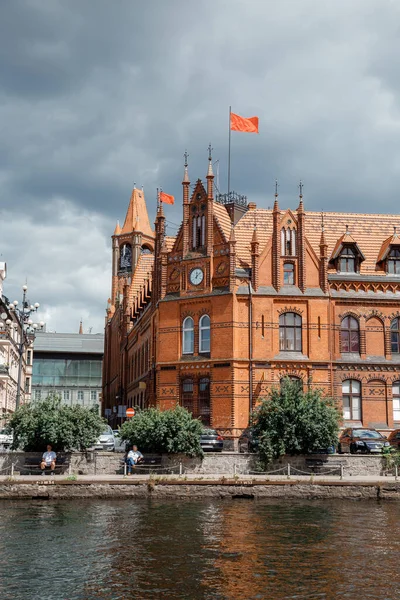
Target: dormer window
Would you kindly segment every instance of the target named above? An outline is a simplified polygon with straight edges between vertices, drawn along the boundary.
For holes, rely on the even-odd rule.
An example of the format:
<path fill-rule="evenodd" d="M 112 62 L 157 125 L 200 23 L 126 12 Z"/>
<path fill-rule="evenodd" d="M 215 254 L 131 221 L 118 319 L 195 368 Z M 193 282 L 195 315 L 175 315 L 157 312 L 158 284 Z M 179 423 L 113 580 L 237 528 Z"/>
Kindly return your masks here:
<path fill-rule="evenodd" d="M 400 249 L 398 248 L 392 248 L 388 256 L 387 263 L 387 271 L 389 274 L 393 274 L 400 275 Z"/>
<path fill-rule="evenodd" d="M 357 256 L 355 251 L 352 247 L 348 246 L 344 247 L 339 257 L 338 264 L 338 268 L 339 272 L 344 273 L 355 273 L 356 271 Z"/>

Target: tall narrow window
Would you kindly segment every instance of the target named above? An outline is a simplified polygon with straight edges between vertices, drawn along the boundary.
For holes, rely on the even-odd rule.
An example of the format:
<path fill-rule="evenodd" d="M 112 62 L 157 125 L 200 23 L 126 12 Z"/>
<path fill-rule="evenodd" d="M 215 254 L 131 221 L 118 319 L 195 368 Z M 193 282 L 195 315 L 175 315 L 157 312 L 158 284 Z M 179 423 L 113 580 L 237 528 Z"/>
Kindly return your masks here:
<path fill-rule="evenodd" d="M 359 353 L 359 325 L 358 321 L 354 317 L 348 316 L 343 319 L 341 323 L 341 353 Z"/>
<path fill-rule="evenodd" d="M 199 409 L 198 411 L 200 420 L 202 421 L 203 425 L 208 426 L 210 425 L 210 380 L 207 376 L 199 380 Z"/>
<path fill-rule="evenodd" d="M 294 285 L 294 265 L 291 263 L 284 263 L 284 285 Z"/>
<path fill-rule="evenodd" d="M 200 318 L 199 325 L 199 353 L 210 353 L 210 319 L 208 315 L 204 315 Z"/>
<path fill-rule="evenodd" d="M 302 352 L 302 320 L 301 316 L 295 313 L 288 312 L 281 315 L 279 319 L 280 349 L 281 351 Z"/>
<path fill-rule="evenodd" d="M 396 354 L 400 354 L 400 318 L 396 318 L 392 320 L 391 325 L 391 349 L 392 353 Z"/>
<path fill-rule="evenodd" d="M 261 334 L 262 332 L 262 336 L 264 339 L 265 335 L 265 320 L 264 315 L 262 315 L 261 326 L 262 330 Z"/>
<path fill-rule="evenodd" d="M 354 250 L 350 247 L 345 247 L 342 252 L 339 259 L 339 271 L 343 273 L 356 273 L 356 254 Z"/>
<path fill-rule="evenodd" d="M 193 354 L 194 350 L 194 320 L 190 317 L 186 317 L 183 322 L 183 339 L 182 344 L 183 350 L 183 354 Z"/>
<path fill-rule="evenodd" d="M 359 381 L 355 380 L 345 380 L 342 384 L 343 415 L 345 420 L 352 420 L 361 421 L 361 386 Z"/>
<path fill-rule="evenodd" d="M 393 383 L 392 391 L 393 397 L 393 420 L 396 422 L 400 422 L 400 381 L 397 381 Z"/>
<path fill-rule="evenodd" d="M 321 318 L 322 317 L 318 316 L 318 337 L 321 338 Z"/>
<path fill-rule="evenodd" d="M 281 255 L 284 256 L 285 256 L 285 241 L 286 233 L 284 228 L 282 228 L 281 233 Z"/>
<path fill-rule="evenodd" d="M 394 248 L 390 251 L 388 259 L 388 273 L 393 274 L 400 275 L 400 249 L 396 248 Z"/>
<path fill-rule="evenodd" d="M 132 248 L 130 244 L 124 244 L 121 248 L 120 252 L 120 256 L 119 267 L 121 271 L 126 270 L 130 270 L 132 266 Z"/>
<path fill-rule="evenodd" d="M 193 396 L 194 386 L 192 378 L 186 378 L 182 380 L 182 406 L 188 410 L 189 412 L 193 413 L 194 406 L 193 401 Z"/>

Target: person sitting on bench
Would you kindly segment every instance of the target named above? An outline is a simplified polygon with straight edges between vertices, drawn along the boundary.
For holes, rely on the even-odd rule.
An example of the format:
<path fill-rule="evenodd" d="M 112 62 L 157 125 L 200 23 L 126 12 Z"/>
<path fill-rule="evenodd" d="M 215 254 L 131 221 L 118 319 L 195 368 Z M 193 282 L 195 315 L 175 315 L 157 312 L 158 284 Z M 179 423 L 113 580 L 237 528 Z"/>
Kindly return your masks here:
<path fill-rule="evenodd" d="M 136 466 L 139 463 L 143 461 L 143 456 L 141 452 L 138 449 L 136 445 L 133 445 L 132 449 L 129 451 L 126 459 L 126 463 L 128 466 L 128 474 L 129 476 L 132 472 L 132 467 Z"/>
<path fill-rule="evenodd" d="M 54 475 L 55 470 L 56 458 L 56 454 L 52 449 L 52 448 L 51 444 L 47 445 L 47 451 L 43 453 L 42 460 L 40 466 L 42 470 L 42 475 L 45 475 L 45 469 L 50 467 L 51 471 L 51 475 Z"/>

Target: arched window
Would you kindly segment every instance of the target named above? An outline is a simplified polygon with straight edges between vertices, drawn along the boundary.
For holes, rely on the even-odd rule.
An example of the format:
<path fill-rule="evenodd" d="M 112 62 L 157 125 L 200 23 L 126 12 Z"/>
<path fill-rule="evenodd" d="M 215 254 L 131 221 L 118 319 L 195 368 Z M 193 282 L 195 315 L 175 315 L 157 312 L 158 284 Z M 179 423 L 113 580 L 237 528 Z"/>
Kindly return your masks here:
<path fill-rule="evenodd" d="M 400 422 L 400 381 L 395 381 L 397 382 L 394 382 L 392 387 L 393 403 L 393 420 L 396 422 Z"/>
<path fill-rule="evenodd" d="M 183 339 L 182 344 L 183 350 L 183 354 L 193 354 L 194 350 L 194 320 L 190 317 L 186 317 L 183 322 Z"/>
<path fill-rule="evenodd" d="M 194 250 L 199 249 L 204 247 L 206 242 L 206 215 L 195 214 L 192 219 L 192 246 Z"/>
<path fill-rule="evenodd" d="M 339 271 L 343 273 L 356 273 L 356 254 L 353 248 L 349 247 L 345 247 L 342 251 L 339 258 Z"/>
<path fill-rule="evenodd" d="M 120 250 L 119 268 L 121 271 L 126 270 L 130 270 L 132 266 L 132 248 L 130 244 L 123 244 Z"/>
<path fill-rule="evenodd" d="M 283 280 L 284 285 L 294 285 L 294 265 L 291 263 L 284 263 L 284 268 L 283 266 L 284 274 L 284 282 Z"/>
<path fill-rule="evenodd" d="M 343 319 L 341 323 L 341 353 L 359 353 L 359 325 L 358 321 L 354 317 L 348 316 Z"/>
<path fill-rule="evenodd" d="M 281 256 L 296 256 L 296 230 L 288 228 L 282 228 L 281 233 Z"/>
<path fill-rule="evenodd" d="M 346 380 L 342 382 L 342 393 L 343 411 L 343 415 L 345 420 L 352 420 L 361 421 L 361 385 L 359 381 L 355 380 Z"/>
<path fill-rule="evenodd" d="M 391 325 L 391 349 L 392 353 L 396 354 L 400 354 L 400 318 L 396 318 L 392 320 Z"/>
<path fill-rule="evenodd" d="M 204 315 L 200 318 L 199 325 L 199 353 L 210 353 L 210 318 L 208 315 Z"/>
<path fill-rule="evenodd" d="M 282 386 L 285 382 L 286 381 L 290 381 L 293 383 L 297 384 L 302 391 L 303 387 L 303 381 L 300 377 L 292 375 L 286 375 L 280 379 L 280 385 Z"/>
<path fill-rule="evenodd" d="M 388 273 L 393 274 L 400 275 L 400 249 L 398 248 L 393 248 L 390 252 L 388 257 L 387 270 Z"/>
<path fill-rule="evenodd" d="M 279 319 L 280 349 L 280 351 L 301 352 L 302 350 L 302 319 L 300 315 L 290 312 L 288 312 L 281 315 Z"/>

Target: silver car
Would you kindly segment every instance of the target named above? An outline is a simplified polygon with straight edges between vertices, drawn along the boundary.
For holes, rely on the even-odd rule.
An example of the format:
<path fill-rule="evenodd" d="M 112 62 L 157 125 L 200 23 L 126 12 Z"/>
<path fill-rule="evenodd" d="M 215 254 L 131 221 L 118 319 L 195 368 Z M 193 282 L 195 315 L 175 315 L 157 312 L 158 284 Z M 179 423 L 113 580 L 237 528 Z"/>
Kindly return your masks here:
<path fill-rule="evenodd" d="M 106 426 L 105 430 L 103 432 L 99 437 L 97 441 L 94 446 L 94 450 L 101 450 L 113 452 L 115 451 L 115 439 L 113 431 L 110 426 Z"/>

